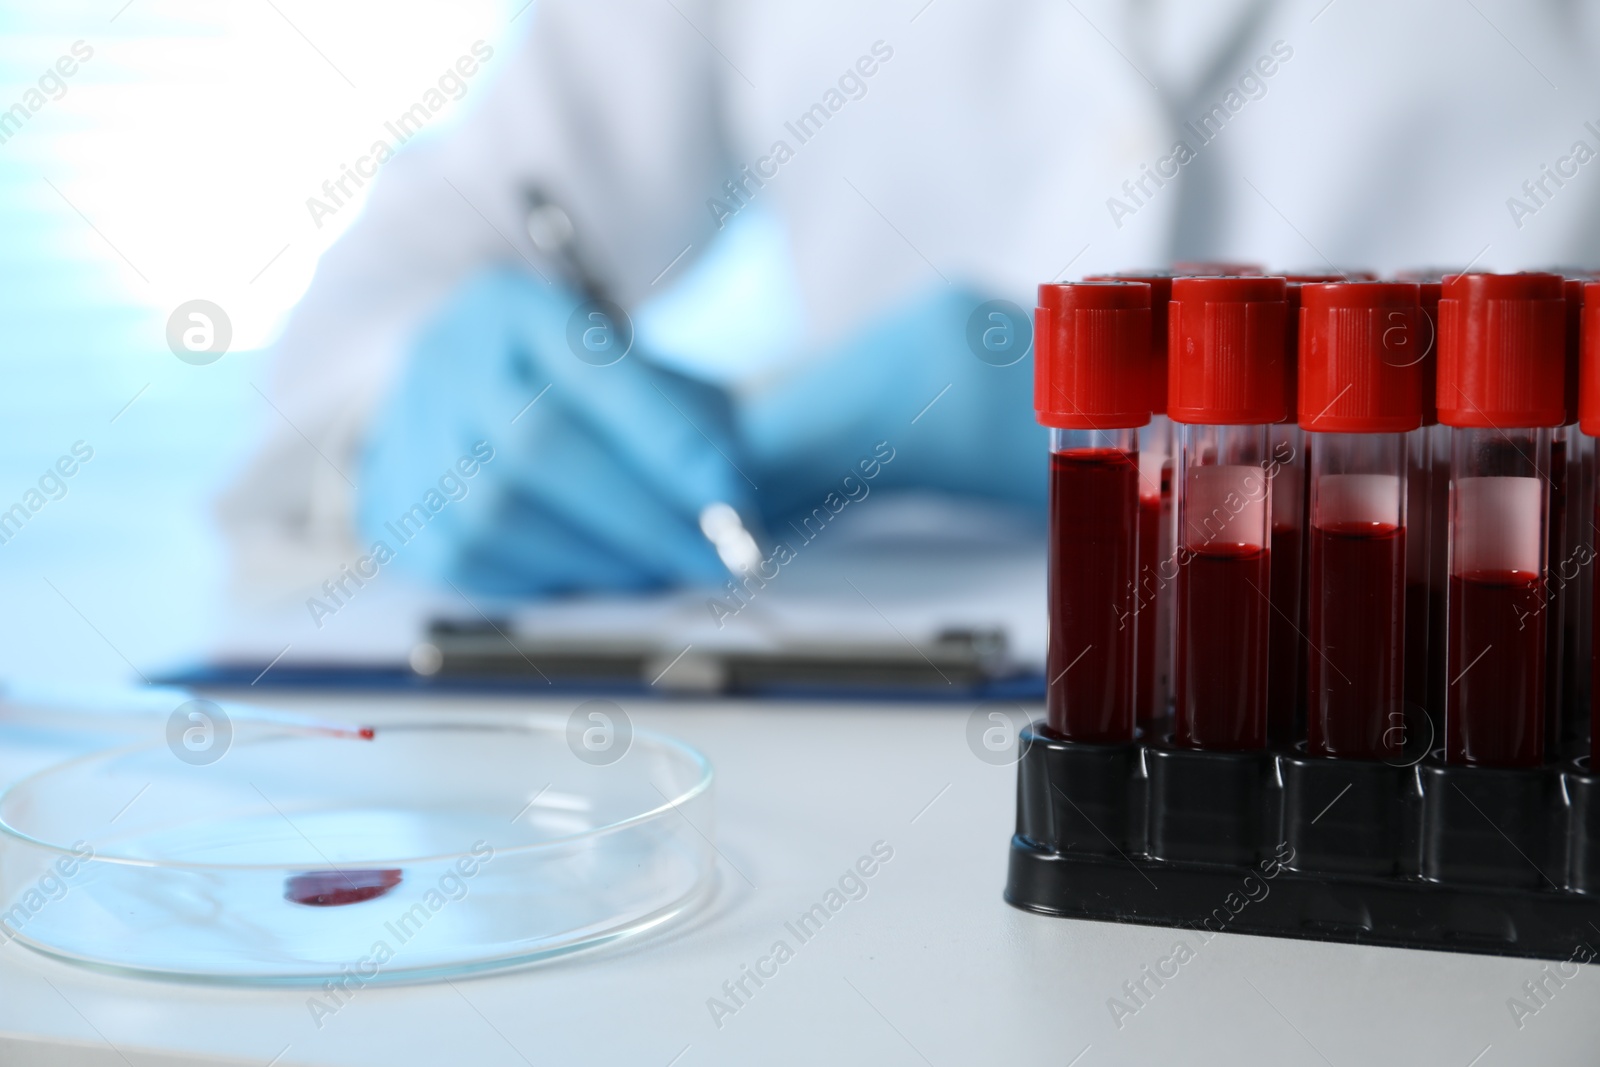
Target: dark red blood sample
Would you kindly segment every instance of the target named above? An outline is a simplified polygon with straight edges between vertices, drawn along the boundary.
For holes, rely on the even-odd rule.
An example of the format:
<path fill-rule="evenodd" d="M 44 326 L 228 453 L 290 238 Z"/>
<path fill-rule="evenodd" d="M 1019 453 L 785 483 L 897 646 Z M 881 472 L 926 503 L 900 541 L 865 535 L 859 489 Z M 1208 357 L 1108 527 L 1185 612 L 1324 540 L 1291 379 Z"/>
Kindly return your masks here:
<path fill-rule="evenodd" d="M 1433 469 L 1425 452 L 1420 455 L 1413 455 L 1408 465 L 1407 484 L 1407 522 L 1409 529 L 1407 540 L 1403 685 L 1404 699 L 1417 709 L 1429 709 L 1429 658 L 1434 641 L 1430 639 L 1431 632 L 1442 627 L 1442 620 L 1430 613 L 1429 534 L 1428 510 Z"/>
<path fill-rule="evenodd" d="M 370 869 L 366 870 L 326 871 L 307 872 L 291 876 L 285 883 L 284 898 L 290 902 L 312 906 L 327 907 L 358 903 L 382 896 L 402 881 L 402 871 L 398 869 Z"/>
<path fill-rule="evenodd" d="M 1567 665 L 1564 661 L 1565 616 L 1570 610 L 1564 582 L 1556 581 L 1547 587 L 1548 601 L 1544 610 L 1548 617 L 1546 631 L 1545 746 L 1552 751 L 1558 750 L 1561 738 L 1561 723 Z M 1546 560 L 1548 573 L 1559 573 L 1568 551 L 1566 543 L 1566 515 L 1568 495 L 1568 465 L 1566 459 L 1566 442 L 1558 436 L 1551 443 L 1548 499 L 1550 510 L 1546 528 L 1547 538 Z"/>
<path fill-rule="evenodd" d="M 1430 615 L 1429 587 L 1423 581 L 1408 581 L 1405 592 L 1405 646 L 1404 687 L 1405 699 L 1421 708 L 1427 708 L 1427 681 Z"/>
<path fill-rule="evenodd" d="M 1266 743 L 1266 670 L 1271 552 L 1256 545 L 1211 545 L 1194 551 L 1179 569 L 1177 591 L 1177 666 L 1175 742 L 1184 747 L 1244 751 L 1262 748 Z"/>
<path fill-rule="evenodd" d="M 1544 584 L 1539 575 L 1523 570 L 1450 575 L 1448 597 L 1449 632 L 1446 695 L 1446 758 L 1450 763 L 1496 766 L 1527 766 L 1540 764 L 1543 754 L 1545 646 L 1545 615 L 1542 606 Z"/>
<path fill-rule="evenodd" d="M 1156 653 L 1158 629 L 1157 601 L 1159 584 L 1158 569 L 1160 558 L 1159 540 L 1162 500 L 1158 494 L 1140 494 L 1138 515 L 1139 539 L 1135 600 L 1137 614 L 1136 629 L 1137 648 L 1135 705 L 1137 722 L 1144 726 L 1160 716 L 1164 710 L 1158 706 Z"/>
<path fill-rule="evenodd" d="M 1405 555 L 1405 530 L 1388 523 L 1339 523 L 1313 529 L 1311 541 L 1308 682 L 1308 746 L 1316 755 L 1378 758 L 1399 754 L 1404 738 L 1402 620 Z"/>
<path fill-rule="evenodd" d="M 1077 449 L 1051 454 L 1049 586 L 1050 627 L 1047 660 L 1047 705 L 1049 726 L 1062 737 L 1075 741 L 1122 742 L 1133 739 L 1133 662 L 1135 652 L 1132 579 L 1134 575 L 1139 504 L 1137 454 L 1113 449 Z"/>
<path fill-rule="evenodd" d="M 1427 525 L 1422 534 L 1428 538 L 1428 593 L 1429 627 L 1427 661 L 1427 700 L 1425 706 L 1431 727 L 1442 728 L 1442 716 L 1446 705 L 1447 657 L 1447 624 L 1449 480 L 1447 465 L 1441 459 L 1434 467 L 1430 481 Z"/>
<path fill-rule="evenodd" d="M 370 727 L 361 727 L 358 732 L 360 737 L 363 739 L 370 740 L 375 738 L 375 730 Z"/>
<path fill-rule="evenodd" d="M 1589 665 L 1582 643 L 1583 611 L 1582 578 L 1564 585 L 1563 595 L 1567 597 L 1561 616 L 1564 633 L 1562 644 L 1562 694 L 1559 709 L 1555 715 L 1559 748 L 1547 747 L 1547 751 L 1565 751 L 1566 746 L 1585 732 L 1581 709 L 1590 702 L 1585 699 L 1585 680 Z M 1563 573 L 1582 575 L 1591 557 L 1582 553 L 1578 545 L 1569 547 L 1566 561 L 1557 565 Z"/>
<path fill-rule="evenodd" d="M 1271 607 L 1269 619 L 1269 671 L 1267 700 L 1270 735 L 1285 742 L 1294 738 L 1297 702 L 1303 689 L 1300 671 L 1303 664 L 1300 602 L 1303 538 L 1301 527 L 1273 525 L 1271 536 Z"/>

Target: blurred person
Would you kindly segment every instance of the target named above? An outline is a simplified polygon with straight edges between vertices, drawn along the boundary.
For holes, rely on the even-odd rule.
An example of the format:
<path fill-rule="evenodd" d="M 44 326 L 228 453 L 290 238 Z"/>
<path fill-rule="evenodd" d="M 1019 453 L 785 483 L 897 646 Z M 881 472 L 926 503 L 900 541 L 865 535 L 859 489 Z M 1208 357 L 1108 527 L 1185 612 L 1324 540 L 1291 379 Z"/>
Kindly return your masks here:
<path fill-rule="evenodd" d="M 1600 111 L 1585 112 L 1600 24 L 1595 5 L 1553 1 L 1473 5 L 1161 0 L 1091 3 L 848 0 L 751 4 L 720 0 L 536 0 L 461 124 L 385 162 L 358 219 L 327 253 L 280 341 L 275 396 L 293 424 L 259 456 L 223 507 L 250 570 L 283 579 L 320 578 L 380 537 L 482 441 L 492 452 L 405 551 L 406 565 L 430 578 L 511 596 L 725 581 L 728 571 L 698 526 L 707 504 L 727 502 L 754 527 L 778 531 L 819 504 L 882 441 L 895 453 L 873 489 L 921 490 L 1043 513 L 1042 433 L 1031 418 L 1031 360 L 980 360 L 970 334 L 981 303 L 996 297 L 1028 309 L 1039 281 L 1195 259 L 1238 258 L 1279 269 L 1402 268 L 1444 261 L 1503 270 L 1588 260 L 1600 230 Z M 616 362 L 579 357 L 584 329 L 627 330 L 625 321 L 592 318 L 599 299 L 633 310 L 713 245 L 720 231 L 752 208 L 771 213 L 785 232 L 806 325 L 780 370 L 723 383 L 703 380 L 636 345 Z"/>

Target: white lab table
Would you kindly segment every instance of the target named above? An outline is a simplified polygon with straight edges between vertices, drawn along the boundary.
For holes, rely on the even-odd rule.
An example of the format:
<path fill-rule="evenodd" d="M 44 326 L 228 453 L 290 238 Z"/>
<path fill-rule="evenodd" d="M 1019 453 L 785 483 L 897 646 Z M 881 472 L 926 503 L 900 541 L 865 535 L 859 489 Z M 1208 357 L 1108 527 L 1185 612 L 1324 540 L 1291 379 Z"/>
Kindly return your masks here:
<path fill-rule="evenodd" d="M 0 949 L 0 1064 L 148 1066 L 197 1063 L 370 1065 L 620 1063 L 658 1067 L 716 1064 L 1074 1064 L 1470 1065 L 1595 1063 L 1600 1057 L 1600 980 L 1587 966 L 1518 1027 L 1507 1002 L 1542 971 L 1541 962 L 1225 935 L 1214 938 L 1118 1027 L 1107 1002 L 1173 947 L 1175 931 L 1045 918 L 1015 910 L 1001 900 L 1014 808 L 1015 770 L 979 761 L 966 745 L 967 706 L 623 702 L 636 726 L 673 734 L 700 748 L 715 765 L 720 884 L 710 906 L 683 924 L 634 942 L 507 973 L 428 985 L 367 986 L 318 1027 L 305 988 L 226 988 L 115 977 L 48 960 L 15 943 Z M 877 841 L 894 849 L 861 898 L 848 903 L 752 994 L 719 1024 L 706 1004 L 781 939 L 797 944 L 784 926 L 809 908 Z M 391 716 L 570 711 L 576 700 L 301 698 L 274 702 L 378 723 Z M 8 777 L 50 756 L 48 738 L 13 738 L 0 760 Z"/>

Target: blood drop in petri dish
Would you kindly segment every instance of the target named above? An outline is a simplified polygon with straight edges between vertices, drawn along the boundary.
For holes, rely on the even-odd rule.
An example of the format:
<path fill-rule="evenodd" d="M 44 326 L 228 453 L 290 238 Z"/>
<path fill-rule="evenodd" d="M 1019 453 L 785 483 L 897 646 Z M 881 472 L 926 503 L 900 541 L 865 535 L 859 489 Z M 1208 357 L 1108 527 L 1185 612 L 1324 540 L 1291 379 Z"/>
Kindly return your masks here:
<path fill-rule="evenodd" d="M 397 869 L 338 870 L 308 872 L 293 875 L 286 880 L 284 898 L 293 903 L 319 907 L 339 906 L 363 902 L 382 896 L 402 881 L 402 871 Z"/>

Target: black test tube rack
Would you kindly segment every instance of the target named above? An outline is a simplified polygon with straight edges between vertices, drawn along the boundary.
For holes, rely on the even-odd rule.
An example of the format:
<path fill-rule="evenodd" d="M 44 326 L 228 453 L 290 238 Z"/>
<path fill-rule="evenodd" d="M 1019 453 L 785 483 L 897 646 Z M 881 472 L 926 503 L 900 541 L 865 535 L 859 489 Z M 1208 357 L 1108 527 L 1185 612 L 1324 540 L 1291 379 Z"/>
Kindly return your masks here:
<path fill-rule="evenodd" d="M 1123 745 L 1080 744 L 1051 737 L 1040 722 L 1025 730 L 1020 742 L 1017 825 L 1010 852 L 1006 901 L 1022 909 L 1065 917 L 1330 941 L 1565 960 L 1580 958 L 1600 941 L 1600 777 L 1590 773 L 1587 757 L 1525 770 L 1446 766 L 1435 751 L 1411 765 L 1307 757 L 1302 747 L 1242 753 L 1181 750 L 1157 740 Z"/>

